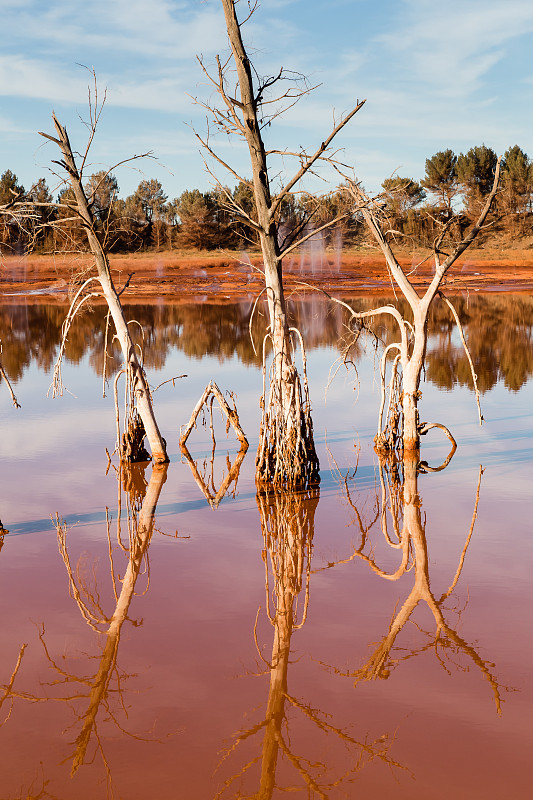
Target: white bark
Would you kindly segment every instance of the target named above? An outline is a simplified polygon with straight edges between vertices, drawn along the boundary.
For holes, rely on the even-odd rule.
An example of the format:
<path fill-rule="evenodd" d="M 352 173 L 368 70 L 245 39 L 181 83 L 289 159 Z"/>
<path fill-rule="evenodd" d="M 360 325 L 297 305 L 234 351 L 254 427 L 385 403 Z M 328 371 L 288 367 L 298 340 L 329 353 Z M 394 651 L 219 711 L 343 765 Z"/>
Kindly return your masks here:
<path fill-rule="evenodd" d="M 60 148 L 64 159 L 61 164 L 68 174 L 71 186 L 75 196 L 78 214 L 84 227 L 90 249 L 94 257 L 99 280 L 115 325 L 116 333 L 131 380 L 138 411 L 144 425 L 154 463 L 164 463 L 168 461 L 165 442 L 159 430 L 153 409 L 150 391 L 144 371 L 137 357 L 136 350 L 129 331 L 122 307 L 111 276 L 107 255 L 96 230 L 92 213 L 85 194 L 66 130 L 53 114 L 53 119 L 58 138 L 51 137 L 47 134 L 40 134 L 56 143 Z"/>
<path fill-rule="evenodd" d="M 417 407 L 421 375 L 426 355 L 428 314 L 432 302 L 439 291 L 446 274 L 457 259 L 472 243 L 482 228 L 492 205 L 498 188 L 501 159 L 498 159 L 492 189 L 487 199 L 477 222 L 444 262 L 440 263 L 440 249 L 442 235 L 436 243 L 434 248 L 435 266 L 435 275 L 423 295 L 419 297 L 395 256 L 383 232 L 376 216 L 370 208 L 371 202 L 356 183 L 349 181 L 349 189 L 369 228 L 380 247 L 385 258 L 391 279 L 395 282 L 406 299 L 412 311 L 414 322 L 413 326 L 406 320 L 400 317 L 399 313 L 395 315 L 400 329 L 401 343 L 399 347 L 403 384 L 402 402 L 403 420 L 402 446 L 404 450 L 418 450 L 420 442 L 419 420 Z M 390 312 L 381 308 L 362 314 L 352 312 L 354 317 L 360 318 Z M 408 335 L 410 331 L 412 341 L 408 347 Z"/>

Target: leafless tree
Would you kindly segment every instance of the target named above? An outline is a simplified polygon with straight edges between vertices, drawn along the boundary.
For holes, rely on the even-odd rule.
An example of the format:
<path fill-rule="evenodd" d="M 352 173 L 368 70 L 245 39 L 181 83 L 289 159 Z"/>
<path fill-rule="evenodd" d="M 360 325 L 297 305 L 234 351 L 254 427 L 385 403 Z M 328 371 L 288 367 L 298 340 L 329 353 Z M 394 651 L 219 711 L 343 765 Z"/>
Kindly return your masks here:
<path fill-rule="evenodd" d="M 451 302 L 442 292 L 447 274 L 452 266 L 487 224 L 487 218 L 498 190 L 500 158 L 496 167 L 492 188 L 476 222 L 459 242 L 454 244 L 450 253 L 445 252 L 443 245 L 449 225 L 445 225 L 433 245 L 434 274 L 422 296 L 418 294 L 394 253 L 385 226 L 379 198 L 373 201 L 363 190 L 357 182 L 349 179 L 345 185 L 384 255 L 393 288 L 397 287 L 408 302 L 413 318 L 413 322 L 403 317 L 395 306 L 384 306 L 363 312 L 352 312 L 353 318 L 359 322 L 385 314 L 394 317 L 399 329 L 399 341 L 389 344 L 383 354 L 381 366 L 382 399 L 376 443 L 378 450 L 415 450 L 419 448 L 420 436 L 436 424 L 419 423 L 418 400 L 420 396 L 420 382 L 426 354 L 428 317 L 431 305 L 438 294 L 448 306 L 458 327 L 470 364 L 478 404 L 480 424 L 482 420 L 475 373 L 457 314 Z M 392 372 L 389 382 L 388 409 L 384 419 L 386 396 L 386 366 L 388 357 L 392 357 Z M 411 271 L 416 271 L 421 263 Z"/>
<path fill-rule="evenodd" d="M 259 483 L 268 482 L 286 486 L 307 485 L 318 480 L 318 458 L 315 450 L 309 400 L 305 375 L 305 355 L 303 366 L 304 381 L 303 390 L 295 363 L 295 340 L 304 348 L 298 332 L 289 325 L 283 287 L 283 258 L 318 231 L 335 225 L 344 214 L 309 232 L 307 227 L 308 217 L 282 242 L 277 222 L 282 205 L 296 193 L 303 177 L 311 173 L 320 162 L 335 162 L 335 154 L 331 148 L 332 141 L 362 106 L 364 101 L 334 123 L 333 128 L 312 154 L 302 151 L 296 153 L 278 149 L 265 150 L 262 132 L 264 127 L 271 124 L 280 113 L 310 91 L 306 84 L 302 89 L 294 80 L 295 76 L 282 68 L 275 76 L 259 78 L 249 59 L 242 37 L 242 27 L 257 7 L 256 2 L 248 5 L 249 13 L 246 19 L 238 19 L 236 10 L 239 0 L 221 0 L 224 13 L 231 52 L 231 56 L 223 62 L 217 57 L 215 70 L 211 73 L 200 58 L 200 64 L 207 78 L 217 93 L 220 105 L 202 102 L 216 130 L 243 138 L 248 146 L 252 175 L 251 181 L 240 175 L 212 147 L 209 128 L 206 135 L 196 134 L 206 152 L 244 185 L 253 187 L 257 218 L 251 217 L 228 190 L 217 180 L 217 186 L 231 208 L 259 236 L 263 257 L 265 287 L 270 323 L 267 335 L 272 344 L 273 358 L 269 386 L 265 387 L 256 474 Z M 299 165 L 292 177 L 288 178 L 277 192 L 273 192 L 270 159 L 277 156 L 297 158 Z M 231 62 L 237 77 L 235 83 L 231 85 Z"/>
<path fill-rule="evenodd" d="M 84 231 L 96 268 L 97 278 L 89 277 L 83 288 L 89 285 L 92 280 L 98 280 L 109 308 L 123 355 L 128 385 L 133 402 L 130 407 L 130 414 L 126 424 L 126 439 L 136 436 L 139 428 L 139 417 L 149 443 L 154 463 L 164 463 L 168 461 L 165 441 L 161 434 L 155 417 L 149 385 L 126 319 L 111 273 L 103 236 L 98 229 L 91 205 L 99 185 L 93 186 L 92 196 L 88 197 L 83 185 L 84 170 L 91 145 L 95 135 L 103 104 L 98 104 L 97 88 L 95 83 L 94 104 L 90 101 L 89 139 L 79 167 L 75 158 L 66 129 L 53 114 L 56 136 L 41 132 L 42 136 L 56 144 L 61 151 L 62 159 L 55 162 L 65 171 L 73 199 L 64 201 L 72 219 L 78 220 Z M 80 293 L 70 310 L 71 322 L 76 312 L 87 298 L 87 294 Z M 120 447 L 121 456 L 126 457 L 127 447 Z M 68 330 L 68 324 L 63 336 L 62 351 Z M 110 170 L 102 176 L 102 181 L 109 174 Z M 68 221 L 69 217 L 60 222 Z"/>

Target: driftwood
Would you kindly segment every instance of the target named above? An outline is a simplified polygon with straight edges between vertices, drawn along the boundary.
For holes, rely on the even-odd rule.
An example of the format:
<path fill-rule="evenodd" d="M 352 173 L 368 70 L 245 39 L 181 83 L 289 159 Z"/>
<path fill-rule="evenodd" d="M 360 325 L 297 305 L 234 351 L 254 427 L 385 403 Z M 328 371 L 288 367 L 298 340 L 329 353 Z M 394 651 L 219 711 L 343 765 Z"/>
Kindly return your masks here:
<path fill-rule="evenodd" d="M 211 507 L 215 510 L 228 491 L 232 483 L 235 482 L 234 492 L 236 487 L 241 465 L 249 445 L 240 423 L 236 407 L 231 408 L 216 383 L 211 381 L 206 387 L 201 397 L 192 412 L 191 417 L 180 438 L 179 445 L 182 453 L 189 465 L 195 481 Z M 217 490 L 215 486 L 213 473 L 216 444 L 213 419 L 213 403 L 216 397 L 221 411 L 226 416 L 226 434 L 232 426 L 241 446 L 233 464 L 227 459 L 227 472 Z M 192 431 L 196 426 L 197 420 L 204 407 L 208 409 L 210 422 L 210 430 L 212 442 L 211 469 L 211 479 L 202 474 L 186 446 L 186 442 Z"/>
<path fill-rule="evenodd" d="M 227 419 L 227 432 L 231 424 L 241 445 L 248 447 L 248 442 L 241 426 L 236 408 L 231 409 L 219 388 L 215 382 L 211 381 L 206 387 L 202 395 L 192 413 L 189 422 L 186 427 L 179 440 L 180 448 L 184 446 L 192 430 L 196 425 L 197 418 L 204 405 L 208 407 L 208 402 L 210 398 L 217 399 L 221 410 Z M 211 429 L 214 441 L 214 432 L 211 420 Z M 210 407 L 212 413 L 212 401 Z"/>

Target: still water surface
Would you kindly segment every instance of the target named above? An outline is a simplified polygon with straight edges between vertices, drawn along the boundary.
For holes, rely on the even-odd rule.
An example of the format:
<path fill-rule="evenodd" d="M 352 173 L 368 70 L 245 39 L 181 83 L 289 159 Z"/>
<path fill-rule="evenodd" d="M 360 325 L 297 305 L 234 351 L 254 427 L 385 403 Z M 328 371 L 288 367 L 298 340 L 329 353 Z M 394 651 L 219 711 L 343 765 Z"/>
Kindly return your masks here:
<path fill-rule="evenodd" d="M 172 463 L 156 472 L 149 465 L 122 476 L 107 460 L 116 438 L 111 385 L 102 399 L 103 314 L 98 308 L 72 328 L 63 377 L 67 391 L 60 399 L 46 398 L 65 308 L 41 305 L 5 306 L 0 313 L 3 361 L 23 408 L 16 411 L 0 385 L 2 489 L 0 515 L 5 530 L 0 555 L 0 798 L 13 798 L 209 800 L 216 798 L 281 798 L 288 790 L 309 798 L 489 799 L 530 798 L 533 702 L 531 621 L 533 546 L 532 297 L 476 297 L 457 300 L 478 373 L 485 424 L 480 429 L 461 344 L 448 319 L 435 313 L 421 408 L 422 419 L 447 424 L 459 447 L 445 471 L 429 473 L 381 471 L 372 447 L 379 401 L 375 369 L 378 357 L 371 339 L 360 340 L 353 357 L 357 370 L 332 372 L 345 319 L 320 301 L 306 302 L 292 309 L 307 341 L 314 423 L 321 465 L 321 488 L 306 495 L 256 495 L 254 479 L 262 375 L 247 333 L 251 304 L 138 306 L 127 310 L 144 327 L 144 353 L 152 386 L 184 373 L 188 377 L 161 386 L 153 397 Z M 178 449 L 179 432 L 210 379 L 234 393 L 241 422 L 251 444 L 236 482 L 215 509 L 218 488 L 237 456 L 238 446 L 215 413 L 217 446 L 212 464 L 209 430 L 199 426 L 188 443 L 196 474 Z M 424 439 L 422 457 L 432 467 L 445 461 L 448 441 L 433 430 Z M 260 317 L 253 333 L 260 340 Z"/>

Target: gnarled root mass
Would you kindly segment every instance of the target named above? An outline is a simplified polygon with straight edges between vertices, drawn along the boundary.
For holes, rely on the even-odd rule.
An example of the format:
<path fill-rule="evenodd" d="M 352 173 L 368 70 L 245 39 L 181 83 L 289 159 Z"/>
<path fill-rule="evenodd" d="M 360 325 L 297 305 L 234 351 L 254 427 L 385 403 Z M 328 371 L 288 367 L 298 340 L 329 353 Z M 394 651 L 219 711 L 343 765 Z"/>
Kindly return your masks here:
<path fill-rule="evenodd" d="M 256 461 L 256 483 L 260 486 L 264 484 L 272 484 L 280 489 L 306 488 L 319 483 L 319 461 L 314 444 L 313 427 L 306 374 L 304 364 L 304 384 L 303 391 L 298 372 L 293 365 L 290 369 L 290 374 L 285 373 L 283 380 L 277 376 L 272 377 L 267 402 L 265 380 L 261 402 L 262 412 L 258 451 Z M 263 369 L 264 379 L 266 370 L 264 364 Z"/>
<path fill-rule="evenodd" d="M 145 427 L 139 414 L 135 410 L 130 417 L 128 422 L 127 429 L 122 435 L 121 460 L 127 462 L 142 462 L 150 460 L 150 455 L 144 446 L 144 442 L 146 434 Z"/>

